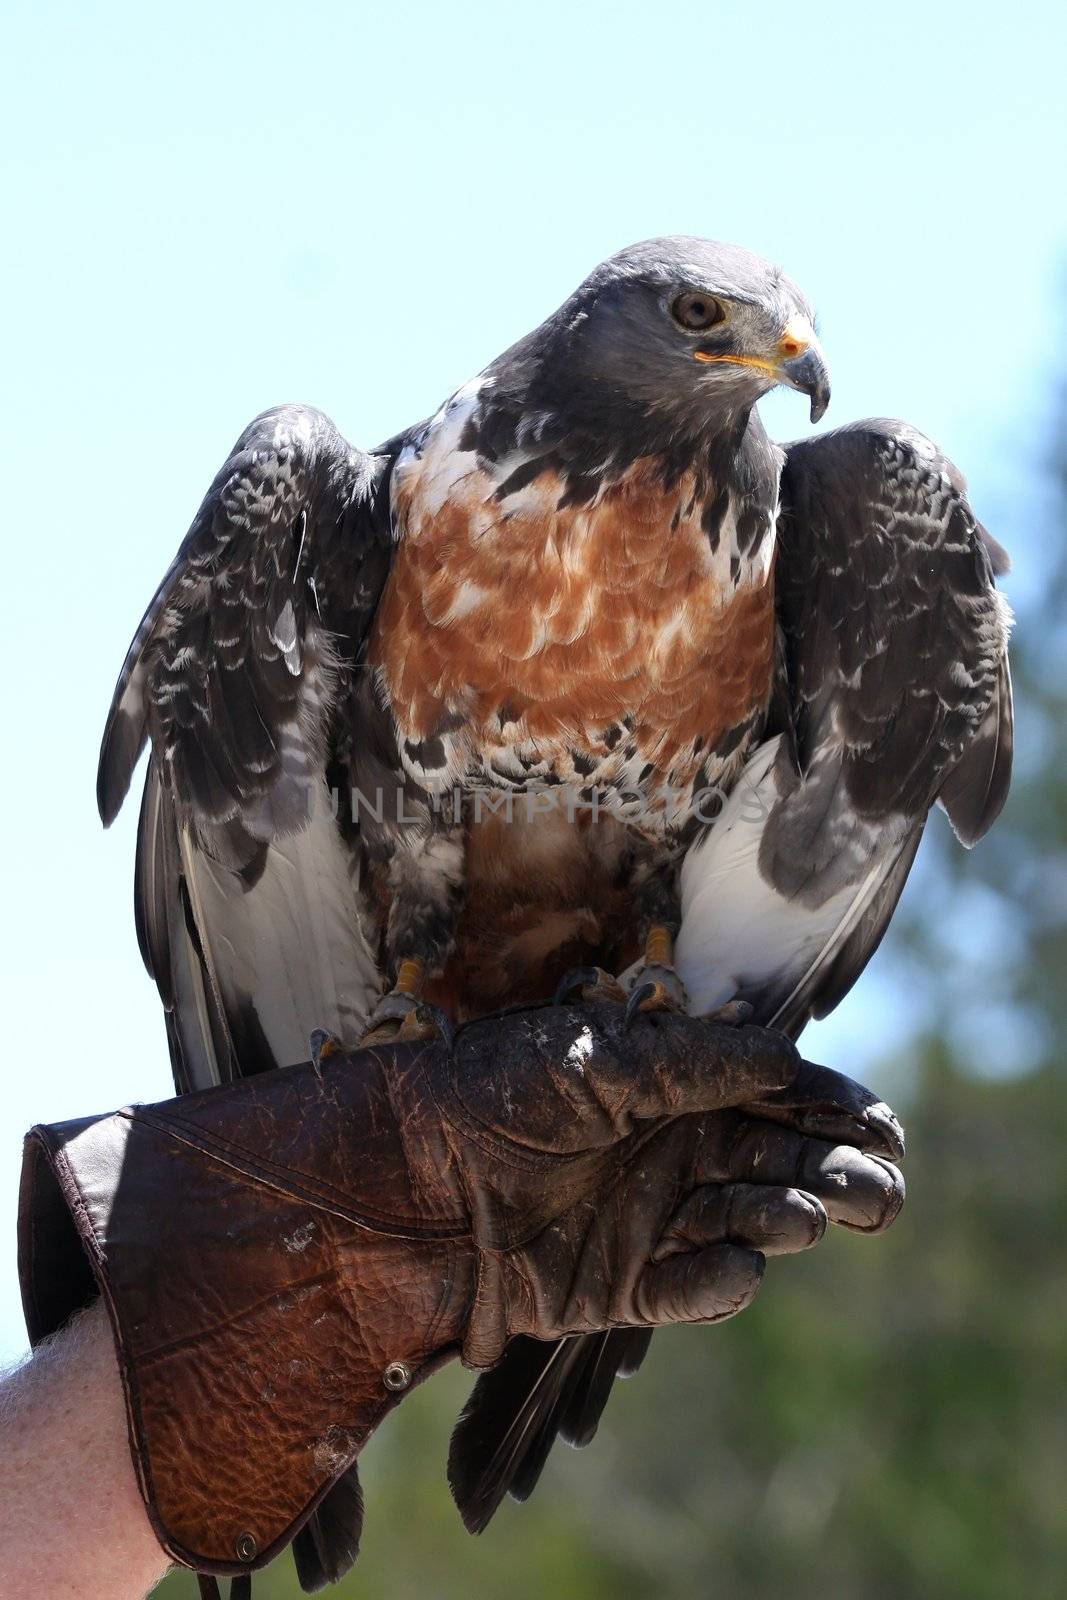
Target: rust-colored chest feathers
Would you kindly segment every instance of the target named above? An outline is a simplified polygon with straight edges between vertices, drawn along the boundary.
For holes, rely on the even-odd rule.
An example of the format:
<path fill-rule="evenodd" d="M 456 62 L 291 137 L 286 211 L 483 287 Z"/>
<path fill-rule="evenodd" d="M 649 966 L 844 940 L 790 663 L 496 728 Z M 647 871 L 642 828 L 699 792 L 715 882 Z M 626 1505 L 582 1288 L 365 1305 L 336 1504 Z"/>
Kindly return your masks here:
<path fill-rule="evenodd" d="M 371 660 L 398 728 L 404 765 L 429 786 L 574 784 L 580 788 L 635 789 L 660 811 L 665 791 L 689 792 L 698 778 L 714 784 L 738 758 L 767 705 L 773 660 L 772 538 L 770 530 L 744 558 L 739 557 L 727 505 L 717 540 L 709 540 L 690 476 L 666 487 L 658 463 L 643 459 L 581 504 L 568 504 L 564 486 L 553 471 L 544 472 L 514 492 L 498 498 L 499 479 L 470 453 L 443 458 L 432 450 L 399 463 L 393 489 L 398 544 L 371 645 Z"/>

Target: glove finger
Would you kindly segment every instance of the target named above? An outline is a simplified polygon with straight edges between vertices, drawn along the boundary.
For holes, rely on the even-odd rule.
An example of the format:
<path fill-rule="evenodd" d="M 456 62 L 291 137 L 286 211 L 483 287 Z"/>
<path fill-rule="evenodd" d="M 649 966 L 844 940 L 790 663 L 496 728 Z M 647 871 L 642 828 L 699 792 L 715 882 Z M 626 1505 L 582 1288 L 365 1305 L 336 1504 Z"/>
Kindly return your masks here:
<path fill-rule="evenodd" d="M 619 1086 L 626 1095 L 625 1110 L 638 1118 L 669 1116 L 741 1106 L 790 1086 L 802 1061 L 794 1045 L 781 1032 L 756 1026 L 729 1026 L 672 1012 L 655 1012 L 639 1016 L 628 1030 L 621 1033 L 615 1049 L 620 1068 Z"/>
<path fill-rule="evenodd" d="M 817 1198 L 793 1188 L 753 1184 L 706 1185 L 690 1194 L 674 1213 L 651 1257 L 654 1263 L 680 1253 L 703 1249 L 714 1243 L 725 1242 L 746 1246 L 767 1256 L 797 1253 L 810 1249 L 822 1239 L 827 1225 L 827 1213 Z"/>
<path fill-rule="evenodd" d="M 538 1007 L 466 1024 L 459 1030 L 446 1069 L 438 1048 L 423 1046 L 415 1064 L 448 1116 L 520 1141 L 529 1149 L 558 1155 L 607 1146 L 632 1132 L 634 1122 L 744 1105 L 792 1084 L 802 1058 L 783 1034 L 765 1028 L 726 1026 L 671 1012 L 639 1013 L 629 1026 L 622 1007 L 611 1005 Z"/>
<path fill-rule="evenodd" d="M 854 1080 L 831 1069 L 803 1061 L 792 1085 L 746 1107 L 751 1114 L 782 1123 L 801 1133 L 831 1141 L 851 1144 L 867 1153 L 884 1156 L 893 1161 L 900 1161 L 905 1154 L 904 1131 L 894 1112 L 882 1099 Z"/>
<path fill-rule="evenodd" d="M 866 1155 L 851 1146 L 805 1137 L 787 1128 L 753 1119 L 743 1124 L 730 1152 L 727 1175 L 730 1179 L 797 1187 L 821 1201 L 831 1222 L 864 1233 L 879 1233 L 894 1221 L 904 1203 L 904 1177 L 892 1163 L 877 1156 Z"/>
<path fill-rule="evenodd" d="M 759 1288 L 765 1264 L 763 1255 L 756 1251 L 721 1242 L 697 1251 L 675 1255 L 646 1267 L 635 1289 L 635 1306 L 639 1319 L 650 1324 L 716 1322 L 735 1315 L 750 1304 Z"/>

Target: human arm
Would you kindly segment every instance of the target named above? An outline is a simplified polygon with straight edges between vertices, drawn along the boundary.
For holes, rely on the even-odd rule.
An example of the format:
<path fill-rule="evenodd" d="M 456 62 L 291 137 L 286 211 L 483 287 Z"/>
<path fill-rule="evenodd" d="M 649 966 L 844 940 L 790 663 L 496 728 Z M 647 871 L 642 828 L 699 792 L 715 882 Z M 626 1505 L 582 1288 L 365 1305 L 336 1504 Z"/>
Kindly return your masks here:
<path fill-rule="evenodd" d="M 170 1563 L 150 1525 L 130 1454 L 123 1392 L 108 1318 L 99 1300 L 76 1316 L 16 1368 L 0 1377 L 0 1506 L 5 1535 L 0 1540 L 0 1595 L 9 1596 L 45 1595 L 51 1600 L 139 1600 L 165 1573 Z"/>
<path fill-rule="evenodd" d="M 98 1291 L 105 1297 L 119 1352 L 139 1477 L 157 1535 L 173 1558 L 214 1573 L 247 1571 L 275 1555 L 347 1474 L 366 1437 L 409 1387 L 461 1351 L 470 1366 L 489 1366 L 515 1333 L 546 1339 L 590 1329 L 718 1320 L 746 1306 L 758 1288 L 765 1254 L 807 1248 L 821 1237 L 827 1213 L 874 1231 L 900 1208 L 899 1174 L 840 1140 L 876 1147 L 863 1123 L 874 1100 L 832 1073 L 833 1092 L 794 1092 L 806 1067 L 781 1037 L 672 1018 L 643 1020 L 623 1037 L 615 1013 L 541 1008 L 461 1029 L 453 1053 L 436 1044 L 364 1051 L 104 1119 L 37 1131 L 28 1146 L 22 1228 L 24 1288 L 31 1334 L 37 1340 Z"/>

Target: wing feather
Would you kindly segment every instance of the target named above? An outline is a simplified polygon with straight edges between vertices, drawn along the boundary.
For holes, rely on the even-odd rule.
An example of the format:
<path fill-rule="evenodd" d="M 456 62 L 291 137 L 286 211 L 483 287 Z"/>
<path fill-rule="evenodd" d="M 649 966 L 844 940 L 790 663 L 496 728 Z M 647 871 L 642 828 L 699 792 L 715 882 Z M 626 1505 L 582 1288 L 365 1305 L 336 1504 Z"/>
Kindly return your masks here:
<path fill-rule="evenodd" d="M 939 798 L 964 842 L 973 844 L 992 823 L 1006 798 L 1011 766 L 1011 692 L 1006 650 L 1010 616 L 992 580 L 1007 559 L 972 515 L 961 474 L 927 440 L 903 423 L 863 423 L 789 447 L 784 471 L 777 581 L 789 738 L 757 751 L 722 816 L 688 854 L 682 872 L 683 926 L 679 941 L 679 971 L 702 1008 L 711 1009 L 738 993 L 755 1005 L 757 1018 L 798 1034 L 809 1016 L 824 1016 L 851 987 L 880 942 L 906 881 L 931 807 Z"/>
<path fill-rule="evenodd" d="M 973 741 L 947 776 L 937 797 L 961 842 L 969 847 L 983 837 L 1002 810 L 1010 787 L 1013 747 L 1013 700 L 1009 664 L 1006 655 L 1000 663 L 994 696 Z"/>
<path fill-rule="evenodd" d="M 320 412 L 285 406 L 257 417 L 237 441 L 147 609 L 126 657 L 105 726 L 98 776 L 98 799 L 105 824 L 115 817 L 145 742 L 153 744 L 139 820 L 134 908 L 141 954 L 161 993 L 176 1081 L 184 1090 L 306 1057 L 308 1033 L 317 1026 L 353 1038 L 379 990 L 375 936 L 361 890 L 359 840 L 353 828 L 339 829 L 326 789 L 326 769 L 334 757 L 337 721 L 359 703 L 346 689 L 387 573 L 389 556 L 388 454 L 371 457 L 350 447 Z M 348 749 L 360 730 L 345 725 L 342 736 Z"/>
<path fill-rule="evenodd" d="M 553 1344 L 522 1337 L 511 1340 L 499 1364 L 479 1378 L 453 1433 L 448 1464 L 449 1484 L 465 1525 L 472 1534 L 482 1532 L 507 1494 L 522 1502 L 532 1495 L 557 1435 L 576 1447 L 592 1441 L 616 1377 L 628 1377 L 638 1370 L 649 1345 L 651 1329 L 623 1328 L 604 1333 L 572 1337 Z"/>
<path fill-rule="evenodd" d="M 179 1093 L 231 1080 L 237 1073 L 232 1041 L 220 999 L 213 986 L 184 873 L 173 802 L 155 759 L 150 759 L 138 827 L 134 898 L 138 940 L 147 970 L 157 983 L 164 1009 L 172 1070 Z"/>
<path fill-rule="evenodd" d="M 339 672 L 335 640 L 344 637 L 349 662 L 360 649 L 388 571 L 390 547 L 388 480 L 391 457 L 372 457 L 351 448 L 323 414 L 300 406 L 265 412 L 245 430 L 217 476 L 139 626 L 122 669 L 105 726 L 98 772 L 98 802 L 105 825 L 114 819 L 127 791 L 137 759 L 149 738 L 163 764 L 179 811 L 194 822 L 204 837 L 238 817 L 255 822 L 255 836 L 265 837 L 303 827 L 300 792 L 323 766 Z"/>

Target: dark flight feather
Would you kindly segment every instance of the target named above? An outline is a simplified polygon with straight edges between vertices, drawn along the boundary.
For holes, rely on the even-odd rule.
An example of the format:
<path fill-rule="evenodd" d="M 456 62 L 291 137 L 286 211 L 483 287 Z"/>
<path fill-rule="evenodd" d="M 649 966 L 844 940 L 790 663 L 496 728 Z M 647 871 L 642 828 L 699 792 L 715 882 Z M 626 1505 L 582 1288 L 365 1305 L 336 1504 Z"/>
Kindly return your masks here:
<path fill-rule="evenodd" d="M 557 1435 L 576 1448 L 592 1441 L 616 1377 L 628 1377 L 637 1371 L 650 1343 L 651 1329 L 627 1328 L 600 1334 L 573 1337 L 554 1344 L 523 1337 L 512 1339 L 496 1367 L 480 1376 L 452 1435 L 448 1466 L 449 1483 L 466 1528 L 474 1534 L 483 1531 L 506 1494 L 522 1502 L 532 1494 Z"/>
<path fill-rule="evenodd" d="M 358 1557 L 364 1514 L 363 1497 L 357 1467 L 354 1463 L 338 1480 L 326 1494 L 303 1528 L 294 1538 L 292 1548 L 298 1579 L 303 1590 L 308 1593 L 315 1593 L 339 1582 Z"/>
<path fill-rule="evenodd" d="M 1012 689 L 1008 662 L 1005 656 L 1000 665 L 993 699 L 973 741 L 947 776 L 937 796 L 961 842 L 970 848 L 982 838 L 1003 808 L 1010 785 L 1013 749 L 1013 710 Z"/>

